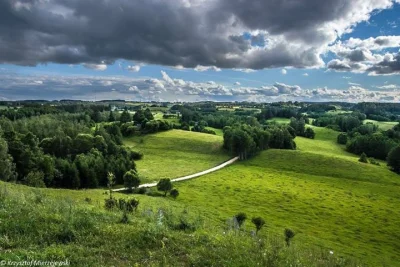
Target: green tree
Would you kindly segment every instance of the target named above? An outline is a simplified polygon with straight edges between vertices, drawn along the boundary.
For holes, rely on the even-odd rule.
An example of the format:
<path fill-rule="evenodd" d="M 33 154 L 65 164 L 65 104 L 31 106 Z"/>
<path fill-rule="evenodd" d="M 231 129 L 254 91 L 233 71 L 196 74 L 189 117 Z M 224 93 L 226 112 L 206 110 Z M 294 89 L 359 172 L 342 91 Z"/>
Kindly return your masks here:
<path fill-rule="evenodd" d="M 145 115 L 143 111 L 144 110 L 137 110 L 133 116 L 133 120 L 137 123 L 143 123 L 146 119 Z"/>
<path fill-rule="evenodd" d="M 366 163 L 368 163 L 368 158 L 366 154 L 364 153 L 362 153 L 359 159 L 359 162 Z"/>
<path fill-rule="evenodd" d="M 13 181 L 16 179 L 15 168 L 14 164 L 13 164 L 11 156 L 8 153 L 8 149 L 7 142 L 3 139 L 0 136 L 0 179 L 4 181 Z"/>
<path fill-rule="evenodd" d="M 115 177 L 114 173 L 110 172 L 108 172 L 107 177 L 107 186 L 109 189 L 109 194 L 111 200 L 112 197 L 112 187 L 114 186 L 115 182 Z"/>
<path fill-rule="evenodd" d="M 390 151 L 388 155 L 387 161 L 388 166 L 395 172 L 399 174 L 400 174 L 400 146 L 397 146 Z"/>
<path fill-rule="evenodd" d="M 252 223 L 255 225 L 256 229 L 256 234 L 260 231 L 265 224 L 265 220 L 263 218 L 259 217 L 255 217 L 253 218 L 252 219 Z"/>
<path fill-rule="evenodd" d="M 144 115 L 147 120 L 149 121 L 154 120 L 153 114 L 152 113 L 150 109 L 148 108 L 146 108 L 145 112 L 144 110 Z"/>
<path fill-rule="evenodd" d="M 245 213 L 241 212 L 239 213 L 234 216 L 239 226 L 239 228 L 240 228 L 247 218 L 247 215 Z"/>
<path fill-rule="evenodd" d="M 315 137 L 315 133 L 313 129 L 309 127 L 307 128 L 306 129 L 304 133 L 304 137 L 312 139 L 316 138 Z"/>
<path fill-rule="evenodd" d="M 294 230 L 293 232 L 291 229 L 286 228 L 284 231 L 285 240 L 288 247 L 289 245 L 290 247 L 290 243 L 291 239 L 295 236 Z"/>
<path fill-rule="evenodd" d="M 157 185 L 157 189 L 164 192 L 164 196 L 166 196 L 169 191 L 173 188 L 173 185 L 170 179 L 166 178 L 164 178 L 160 180 Z"/>
<path fill-rule="evenodd" d="M 131 116 L 128 110 L 125 109 L 122 113 L 120 117 L 120 118 L 121 123 L 125 123 L 133 121 L 132 120 Z"/>
<path fill-rule="evenodd" d="M 45 183 L 44 182 L 44 176 L 43 172 L 33 171 L 35 172 L 30 172 L 23 180 L 26 185 L 34 187 L 46 187 Z"/>
<path fill-rule="evenodd" d="M 141 181 L 136 171 L 135 170 L 131 170 L 125 173 L 123 178 L 124 180 L 124 184 L 127 189 L 131 192 L 133 191 L 133 188 L 137 188 L 140 184 Z"/>
<path fill-rule="evenodd" d="M 110 111 L 108 119 L 109 122 L 113 122 L 116 121 L 116 117 L 113 111 Z"/>

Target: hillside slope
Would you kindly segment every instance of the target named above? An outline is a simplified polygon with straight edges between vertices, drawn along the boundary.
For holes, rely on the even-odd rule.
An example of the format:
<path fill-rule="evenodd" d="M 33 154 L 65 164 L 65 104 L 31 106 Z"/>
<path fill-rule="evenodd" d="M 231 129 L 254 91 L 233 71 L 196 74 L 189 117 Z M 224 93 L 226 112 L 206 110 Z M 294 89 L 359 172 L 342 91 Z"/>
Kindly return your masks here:
<path fill-rule="evenodd" d="M 335 143 L 337 132 L 322 128 L 315 128 L 318 139 L 312 140 L 299 137 L 295 139 L 299 149 L 295 151 L 281 150 L 268 150 L 248 161 L 235 164 L 217 172 L 179 185 L 181 195 L 179 202 L 201 211 L 211 219 L 221 222 L 239 212 L 244 212 L 251 216 L 261 216 L 265 218 L 270 232 L 277 233 L 288 227 L 296 231 L 295 242 L 317 245 L 340 254 L 357 258 L 369 263 L 396 266 L 400 261 L 400 246 L 397 240 L 400 238 L 397 228 L 400 223 L 400 177 L 389 171 L 385 165 L 377 166 L 358 162 L 358 157 L 344 151 L 344 147 Z M 246 227 L 252 227 L 249 223 Z"/>

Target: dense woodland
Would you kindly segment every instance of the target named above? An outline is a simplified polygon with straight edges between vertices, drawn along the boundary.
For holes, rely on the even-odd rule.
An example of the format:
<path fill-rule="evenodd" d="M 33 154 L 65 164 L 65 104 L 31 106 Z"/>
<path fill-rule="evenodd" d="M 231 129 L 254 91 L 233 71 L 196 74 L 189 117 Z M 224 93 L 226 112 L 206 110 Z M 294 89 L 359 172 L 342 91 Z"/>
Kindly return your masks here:
<path fill-rule="evenodd" d="M 123 137 L 148 134 L 175 129 L 215 134 L 209 127 L 223 130 L 223 147 L 233 156 L 239 155 L 240 159 L 245 160 L 266 149 L 296 149 L 295 136 L 301 136 L 313 139 L 315 134 L 311 126 L 328 127 L 338 132 L 338 143 L 345 145 L 349 152 L 381 160 L 387 160 L 393 171 L 400 172 L 399 161 L 400 125 L 395 125 L 392 129 L 383 130 L 373 123 L 363 123 L 367 119 L 373 119 L 377 121 L 398 121 L 400 116 L 400 104 L 368 103 L 351 104 L 345 103 L 303 103 L 293 102 L 266 104 L 246 103 L 192 103 L 184 104 L 152 103 L 131 105 L 122 101 L 92 103 L 68 101 L 27 101 L 23 102 L 4 102 L 0 103 L 4 108 L 0 110 L 0 176 L 2 180 L 18 182 L 33 186 L 44 187 L 81 188 L 93 188 L 107 185 L 107 172 L 115 173 L 116 184 L 122 184 L 124 174 L 129 171 L 135 171 L 135 160 L 140 160 L 143 155 L 123 145 Z M 290 119 L 288 124 L 279 124 L 269 120 L 277 117 Z M 162 111 L 163 119 L 155 119 L 152 110 Z"/>

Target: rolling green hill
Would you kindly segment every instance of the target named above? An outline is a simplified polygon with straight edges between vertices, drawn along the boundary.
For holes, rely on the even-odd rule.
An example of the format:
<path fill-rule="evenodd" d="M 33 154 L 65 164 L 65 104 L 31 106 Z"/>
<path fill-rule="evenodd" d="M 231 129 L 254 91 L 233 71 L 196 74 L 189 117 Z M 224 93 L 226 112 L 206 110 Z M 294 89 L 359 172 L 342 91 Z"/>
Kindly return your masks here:
<path fill-rule="evenodd" d="M 377 165 L 358 163 L 358 157 L 344 151 L 344 147 L 336 143 L 337 132 L 323 128 L 315 127 L 316 139 L 295 138 L 299 150 L 268 150 L 247 161 L 236 163 L 222 170 L 188 181 L 174 184 L 181 194 L 176 200 L 157 196 L 114 194 L 118 198 L 137 198 L 140 202 L 138 210 L 129 216 L 129 223 L 121 223 L 122 212 L 118 210 L 105 211 L 104 200 L 109 197 L 102 189 L 91 190 L 37 189 L 19 185 L 0 182 L 0 259 L 15 260 L 19 259 L 70 260 L 71 266 L 307 266 L 398 266 L 400 261 L 399 229 L 400 221 L 400 177 L 389 171 L 385 164 Z M 166 177 L 172 178 L 204 170 L 224 161 L 230 157 L 221 150 L 222 137 L 213 135 L 175 130 L 140 137 L 127 138 L 124 143 L 144 152 L 144 159 L 137 162 L 138 171 L 150 181 Z M 245 212 L 248 217 L 241 231 L 234 231 L 229 220 L 239 212 Z M 250 221 L 253 216 L 262 216 L 267 223 L 256 238 L 250 233 L 254 228 Z M 284 245 L 283 231 L 286 227 L 292 229 L 296 234 L 289 248 Z"/>
<path fill-rule="evenodd" d="M 140 174 L 144 178 L 142 182 L 148 182 L 157 181 L 163 178 L 175 178 L 199 172 L 213 167 L 229 159 L 229 155 L 222 150 L 222 143 L 223 139 L 221 136 L 178 130 L 171 130 L 141 137 L 134 137 L 125 139 L 125 144 L 130 146 L 144 153 L 144 158 L 137 162 L 137 168 Z"/>
<path fill-rule="evenodd" d="M 299 137 L 295 139 L 299 149 L 295 151 L 281 150 L 269 150 L 248 161 L 235 164 L 217 172 L 177 185 L 181 193 L 179 202 L 201 211 L 210 218 L 223 223 L 228 217 L 242 211 L 251 216 L 261 216 L 265 218 L 270 232 L 278 233 L 288 226 L 296 232 L 295 242 L 316 245 L 343 255 L 357 258 L 369 263 L 394 266 L 400 262 L 400 246 L 397 241 L 400 236 L 396 229 L 400 223 L 400 212 L 397 208 L 400 204 L 400 177 L 389 171 L 385 165 L 379 166 L 359 163 L 357 157 L 344 151 L 343 147 L 335 143 L 337 133 L 327 129 L 316 127 L 317 139 L 312 140 Z"/>

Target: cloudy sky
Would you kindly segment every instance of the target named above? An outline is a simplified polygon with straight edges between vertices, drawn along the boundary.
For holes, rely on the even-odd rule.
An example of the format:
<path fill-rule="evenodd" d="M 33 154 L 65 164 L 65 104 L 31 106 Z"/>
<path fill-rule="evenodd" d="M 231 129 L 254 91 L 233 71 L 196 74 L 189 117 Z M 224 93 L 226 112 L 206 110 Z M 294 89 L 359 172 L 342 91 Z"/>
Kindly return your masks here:
<path fill-rule="evenodd" d="M 177 0 L 0 0 L 0 99 L 14 100 L 27 99 L 76 99 L 93 100 L 108 99 L 172 101 L 264 101 L 268 102 L 286 100 L 311 101 L 400 101 L 400 0 Z"/>

